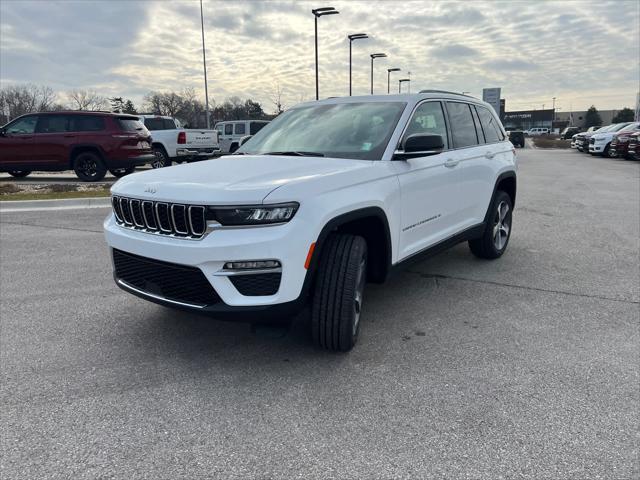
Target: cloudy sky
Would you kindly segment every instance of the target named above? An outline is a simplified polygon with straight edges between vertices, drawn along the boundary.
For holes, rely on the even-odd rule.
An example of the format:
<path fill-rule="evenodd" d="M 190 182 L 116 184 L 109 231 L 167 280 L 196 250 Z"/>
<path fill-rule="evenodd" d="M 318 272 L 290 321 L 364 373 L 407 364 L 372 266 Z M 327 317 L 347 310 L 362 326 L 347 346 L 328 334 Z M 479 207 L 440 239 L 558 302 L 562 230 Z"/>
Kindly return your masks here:
<path fill-rule="evenodd" d="M 600 110 L 634 105 L 639 85 L 639 3 L 634 1 L 489 2 L 403 1 L 241 1 L 203 0 L 210 97 L 217 103 L 232 95 L 260 100 L 268 112 L 274 109 L 270 96 L 279 83 L 286 106 L 314 97 L 313 7 L 335 6 L 341 14 L 319 19 L 320 97 L 348 94 L 348 33 L 366 32 L 372 39 L 354 42 L 354 94 L 369 93 L 370 52 L 386 52 L 389 59 L 376 60 L 375 85 L 378 92 L 386 92 L 386 68 L 398 67 L 403 70 L 392 78 L 411 76 L 413 90 L 435 88 L 470 92 L 481 97 L 482 87 L 502 87 L 508 110 L 550 107 L 554 95 L 561 110 L 584 109 L 594 103 Z M 28 82 L 52 86 L 57 92 L 78 88 L 92 88 L 107 96 L 126 96 L 138 103 L 149 90 L 178 90 L 191 86 L 203 92 L 199 0 L 154 1 L 150 0 L 0 0 L 0 85 Z"/>

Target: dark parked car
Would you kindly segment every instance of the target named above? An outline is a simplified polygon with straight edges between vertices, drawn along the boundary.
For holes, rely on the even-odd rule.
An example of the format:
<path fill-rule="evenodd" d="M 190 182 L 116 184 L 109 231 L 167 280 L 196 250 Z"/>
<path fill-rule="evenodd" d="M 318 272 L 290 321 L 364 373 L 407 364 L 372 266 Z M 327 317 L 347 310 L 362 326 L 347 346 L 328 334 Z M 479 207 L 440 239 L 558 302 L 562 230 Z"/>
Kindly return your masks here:
<path fill-rule="evenodd" d="M 28 114 L 17 118 L 0 129 L 0 171 L 9 173 L 15 177 L 25 177 L 33 171 L 60 171 L 72 169 L 82 181 L 100 181 L 108 171 L 118 177 L 131 173 L 136 166 L 150 162 L 155 158 L 151 149 L 151 135 L 136 116 L 98 112 L 67 112 Z"/>
<path fill-rule="evenodd" d="M 581 129 L 579 127 L 575 127 L 571 126 L 572 127 L 566 127 L 560 134 L 560 138 L 563 139 L 571 139 L 575 134 L 580 133 Z"/>
<path fill-rule="evenodd" d="M 638 133 L 634 133 L 629 136 L 629 140 L 627 144 L 627 157 L 633 160 L 640 160 L 640 132 Z"/>
<path fill-rule="evenodd" d="M 609 154 L 610 157 L 617 157 L 624 158 L 628 156 L 628 145 L 632 135 L 637 134 L 640 130 L 640 123 L 636 122 L 628 125 L 613 135 L 610 143 Z"/>
<path fill-rule="evenodd" d="M 525 139 L 524 132 L 520 130 L 512 130 L 507 132 L 509 137 L 509 139 L 514 146 L 524 148 L 525 144 Z"/>

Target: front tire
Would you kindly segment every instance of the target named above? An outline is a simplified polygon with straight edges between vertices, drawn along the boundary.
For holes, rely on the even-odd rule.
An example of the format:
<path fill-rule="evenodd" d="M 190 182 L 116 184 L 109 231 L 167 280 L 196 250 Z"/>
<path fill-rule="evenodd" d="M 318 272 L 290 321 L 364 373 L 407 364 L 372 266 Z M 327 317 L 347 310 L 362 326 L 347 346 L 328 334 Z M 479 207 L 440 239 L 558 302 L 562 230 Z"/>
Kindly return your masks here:
<path fill-rule="evenodd" d="M 74 171 L 80 180 L 87 182 L 93 182 L 102 180 L 106 174 L 107 170 L 103 163 L 101 158 L 96 153 L 87 151 L 79 153 L 75 158 L 73 164 Z"/>
<path fill-rule="evenodd" d="M 171 160 L 168 156 L 163 148 L 156 147 L 152 149 L 155 156 L 155 159 L 151 163 L 151 167 L 155 169 L 160 168 L 167 167 L 171 165 Z"/>
<path fill-rule="evenodd" d="M 32 173 L 30 170 L 13 170 L 7 172 L 12 176 L 16 178 L 22 178 L 26 177 Z"/>
<path fill-rule="evenodd" d="M 366 281 L 367 257 L 367 243 L 362 237 L 348 234 L 332 234 L 327 239 L 322 249 L 320 257 L 311 311 L 312 340 L 319 346 L 328 350 L 345 352 L 351 350 L 357 341 L 359 331 L 364 289 Z"/>
<path fill-rule="evenodd" d="M 507 248 L 512 228 L 512 213 L 513 207 L 511 198 L 506 192 L 498 190 L 491 204 L 490 209 L 489 220 L 481 237 L 468 242 L 471 251 L 476 257 L 487 259 L 496 259 L 503 255 Z"/>

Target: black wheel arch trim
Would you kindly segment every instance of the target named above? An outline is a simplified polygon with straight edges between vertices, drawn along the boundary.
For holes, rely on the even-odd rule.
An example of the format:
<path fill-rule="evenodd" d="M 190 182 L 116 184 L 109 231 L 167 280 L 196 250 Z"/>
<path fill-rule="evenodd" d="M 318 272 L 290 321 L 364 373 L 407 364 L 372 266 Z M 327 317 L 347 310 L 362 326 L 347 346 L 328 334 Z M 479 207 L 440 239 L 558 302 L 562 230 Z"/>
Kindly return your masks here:
<path fill-rule="evenodd" d="M 101 146 L 97 144 L 87 143 L 81 143 L 79 144 L 75 144 L 71 147 L 69 157 L 69 165 L 72 170 L 73 168 L 73 163 L 80 150 L 90 149 L 96 151 L 100 157 L 100 158 L 108 169 L 108 160 L 104 151 Z"/>
<path fill-rule="evenodd" d="M 298 300 L 305 301 L 311 291 L 321 252 L 324 244 L 329 234 L 341 226 L 356 220 L 374 217 L 381 221 L 385 234 L 386 257 L 385 262 L 386 268 L 385 277 L 387 276 L 391 266 L 392 244 L 391 235 L 387 216 L 383 209 L 375 206 L 371 206 L 358 209 L 341 214 L 333 218 L 326 223 L 322 229 L 316 240 L 314 250 Z"/>
<path fill-rule="evenodd" d="M 498 189 L 498 185 L 504 180 L 508 178 L 513 178 L 514 184 L 514 194 L 512 200 L 512 208 L 515 208 L 517 188 L 517 176 L 515 171 L 507 171 L 499 175 L 495 182 L 492 194 L 489 200 L 489 204 L 487 207 L 487 212 L 484 219 L 484 223 L 487 224 L 489 220 L 491 203 Z"/>

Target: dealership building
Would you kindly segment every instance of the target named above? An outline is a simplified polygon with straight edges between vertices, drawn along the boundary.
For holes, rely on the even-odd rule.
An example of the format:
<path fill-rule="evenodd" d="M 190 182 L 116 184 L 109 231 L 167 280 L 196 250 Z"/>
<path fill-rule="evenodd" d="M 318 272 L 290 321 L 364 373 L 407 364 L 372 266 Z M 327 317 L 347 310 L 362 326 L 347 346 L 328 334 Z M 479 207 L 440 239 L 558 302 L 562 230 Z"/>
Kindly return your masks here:
<path fill-rule="evenodd" d="M 506 130 L 526 130 L 536 127 L 548 128 L 553 131 L 554 129 L 560 130 L 568 126 L 585 127 L 586 117 L 587 111 L 582 111 L 564 112 L 551 109 L 543 110 L 531 110 L 515 111 L 511 112 L 501 111 L 501 119 Z M 618 114 L 619 110 L 599 110 L 598 113 L 602 121 L 602 125 L 607 125 L 612 123 L 614 117 Z"/>

